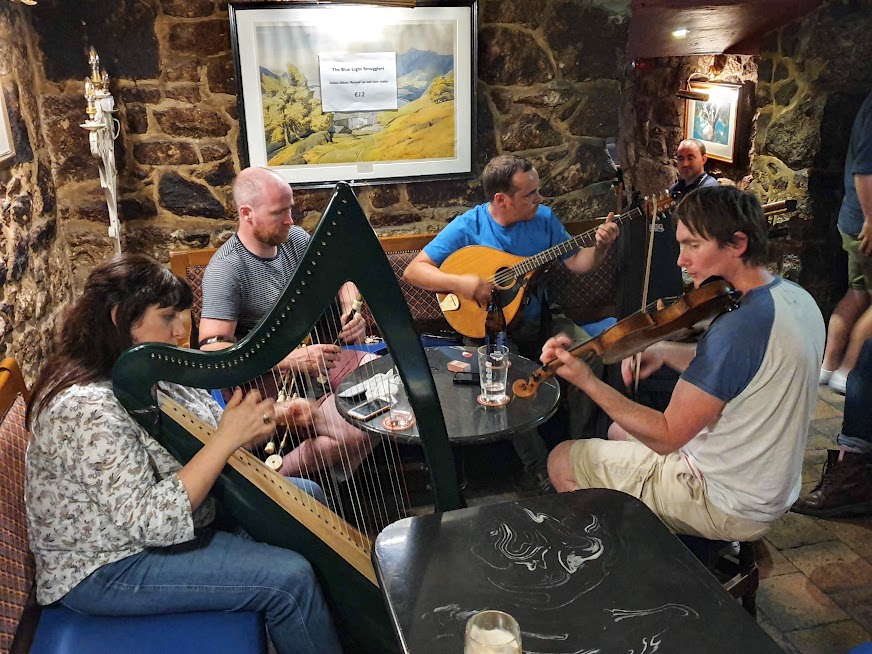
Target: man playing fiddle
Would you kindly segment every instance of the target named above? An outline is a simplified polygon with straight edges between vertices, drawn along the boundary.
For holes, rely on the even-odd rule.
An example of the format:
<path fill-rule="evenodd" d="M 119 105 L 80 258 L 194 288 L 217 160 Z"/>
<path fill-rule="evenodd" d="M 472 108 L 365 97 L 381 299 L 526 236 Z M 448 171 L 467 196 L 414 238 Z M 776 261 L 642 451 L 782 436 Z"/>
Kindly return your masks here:
<path fill-rule="evenodd" d="M 637 404 L 592 375 L 587 365 L 567 352 L 568 338 L 561 336 L 550 339 L 543 348 L 542 361 L 557 358 L 564 364 L 555 372 L 588 394 L 615 422 L 614 430 L 633 435 L 634 441 L 583 440 L 560 443 L 551 453 L 548 464 L 550 478 L 558 492 L 586 488 L 614 488 L 641 498 L 673 532 L 723 540 L 755 540 L 789 509 L 800 493 L 802 464 L 809 422 L 816 403 L 818 373 L 824 345 L 824 322 L 815 301 L 800 287 L 766 271 L 767 226 L 760 203 L 753 195 L 733 187 L 702 187 L 685 197 L 673 212 L 680 252 L 678 262 L 698 286 L 711 276 L 720 276 L 742 294 L 739 307 L 716 318 L 697 345 L 661 341 L 642 352 L 641 376 L 647 377 L 664 364 L 682 373 L 669 404 L 663 412 Z M 625 382 L 630 382 L 632 367 L 626 360 L 622 370 Z"/>

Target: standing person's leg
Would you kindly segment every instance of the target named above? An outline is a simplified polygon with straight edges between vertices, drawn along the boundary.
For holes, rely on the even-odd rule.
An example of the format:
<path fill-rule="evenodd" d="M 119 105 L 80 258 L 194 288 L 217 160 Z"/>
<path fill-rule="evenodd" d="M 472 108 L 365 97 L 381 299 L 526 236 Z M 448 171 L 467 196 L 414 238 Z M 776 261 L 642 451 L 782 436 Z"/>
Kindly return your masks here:
<path fill-rule="evenodd" d="M 833 350 L 837 351 L 838 360 L 828 360 L 827 354 L 830 350 L 829 333 L 821 375 L 821 383 L 827 383 L 834 391 L 844 394 L 846 389 L 847 376 L 855 366 L 863 343 L 872 337 L 872 295 L 872 256 L 867 256 L 860 251 L 860 244 L 858 238 L 842 233 L 843 248 L 848 256 L 848 277 L 849 289 L 843 301 L 854 304 L 846 305 L 844 317 L 834 312 L 838 325 L 842 325 L 846 332 L 836 335 Z M 827 381 L 824 381 L 828 370 L 834 370 Z M 847 322 L 852 317 L 854 322 Z M 842 301 L 836 309 L 838 311 Z"/>
<path fill-rule="evenodd" d="M 849 288 L 845 294 L 835 307 L 828 322 L 826 344 L 820 379 L 820 384 L 827 384 L 833 374 L 840 366 L 848 345 L 853 326 L 869 305 L 869 294 L 861 289 Z"/>
<path fill-rule="evenodd" d="M 59 602 L 71 609 L 85 614 L 122 616 L 201 611 L 256 611 L 264 614 L 271 640 L 279 654 L 317 654 L 340 653 L 341 648 L 319 586 L 309 563 L 300 554 L 221 531 L 206 531 L 190 542 L 169 547 L 153 548 L 99 568 L 64 596 Z"/>
<path fill-rule="evenodd" d="M 856 365 L 848 377 L 843 424 L 837 440 L 840 450 L 828 450 L 828 457 L 820 483 L 806 496 L 798 499 L 791 509 L 795 512 L 821 517 L 834 517 L 872 513 L 872 404 L 868 398 L 872 398 L 872 337 L 863 345 Z"/>
<path fill-rule="evenodd" d="M 839 445 L 851 448 L 856 451 L 872 454 L 872 403 L 870 399 L 872 395 L 872 336 L 863 345 L 855 367 L 850 376 L 846 391 L 843 426 L 841 433 L 838 438 Z"/>

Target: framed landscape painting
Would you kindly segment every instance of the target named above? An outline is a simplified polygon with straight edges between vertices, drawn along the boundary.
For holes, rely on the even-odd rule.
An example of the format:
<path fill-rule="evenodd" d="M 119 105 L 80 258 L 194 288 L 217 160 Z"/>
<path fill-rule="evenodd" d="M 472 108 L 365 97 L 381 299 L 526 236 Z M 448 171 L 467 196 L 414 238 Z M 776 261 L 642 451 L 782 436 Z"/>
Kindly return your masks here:
<path fill-rule="evenodd" d="M 737 120 L 741 86 L 731 84 L 690 81 L 689 88 L 709 95 L 708 101 L 694 100 L 686 100 L 685 115 L 685 138 L 696 138 L 705 144 L 707 154 L 710 158 L 730 163 L 735 159 Z"/>
<path fill-rule="evenodd" d="M 238 85 L 242 158 L 245 165 L 270 167 L 294 185 L 327 186 L 337 181 L 367 183 L 468 176 L 472 175 L 475 103 L 475 2 L 422 4 L 412 7 L 322 4 L 257 3 L 239 2 L 230 3 L 231 30 Z"/>

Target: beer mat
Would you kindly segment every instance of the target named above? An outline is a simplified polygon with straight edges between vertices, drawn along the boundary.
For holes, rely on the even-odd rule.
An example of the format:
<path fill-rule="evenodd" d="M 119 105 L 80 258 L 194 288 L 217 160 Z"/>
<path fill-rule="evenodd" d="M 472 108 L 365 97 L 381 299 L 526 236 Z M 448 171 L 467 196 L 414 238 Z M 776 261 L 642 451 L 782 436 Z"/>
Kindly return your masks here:
<path fill-rule="evenodd" d="M 428 349 L 428 359 L 433 369 L 443 371 L 447 370 L 447 364 L 452 361 L 462 361 L 469 364 L 470 368 L 469 373 L 477 374 L 479 370 L 477 354 L 474 349 L 466 348 L 462 346 L 439 346 L 439 347 Z"/>
<path fill-rule="evenodd" d="M 416 423 L 414 416 L 410 423 L 406 425 L 402 426 L 398 426 L 394 425 L 392 420 L 390 414 L 385 416 L 382 422 L 382 427 L 388 430 L 395 431 L 404 431 L 412 428 Z"/>
<path fill-rule="evenodd" d="M 478 395 L 477 398 L 478 403 L 484 406 L 489 407 L 498 407 L 503 406 L 509 403 L 511 398 L 507 394 L 502 401 L 498 402 L 492 402 L 485 399 L 483 395 Z"/>

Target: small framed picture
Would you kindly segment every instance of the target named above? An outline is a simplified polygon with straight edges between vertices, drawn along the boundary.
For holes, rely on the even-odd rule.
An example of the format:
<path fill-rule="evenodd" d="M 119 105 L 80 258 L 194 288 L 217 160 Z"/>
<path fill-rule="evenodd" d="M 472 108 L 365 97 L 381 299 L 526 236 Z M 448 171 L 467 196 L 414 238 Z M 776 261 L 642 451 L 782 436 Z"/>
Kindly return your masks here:
<path fill-rule="evenodd" d="M 686 100 L 684 137 L 697 139 L 705 144 L 707 154 L 710 158 L 732 164 L 735 158 L 737 118 L 741 89 L 740 85 L 721 83 L 691 81 L 689 85 L 690 90 L 708 94 L 708 100 Z"/>
<path fill-rule="evenodd" d="M 0 163 L 4 162 L 14 157 L 15 153 L 11 130 L 10 122 L 5 103 L 4 95 L 0 89 Z"/>

